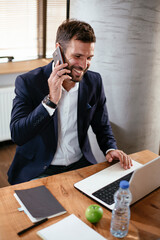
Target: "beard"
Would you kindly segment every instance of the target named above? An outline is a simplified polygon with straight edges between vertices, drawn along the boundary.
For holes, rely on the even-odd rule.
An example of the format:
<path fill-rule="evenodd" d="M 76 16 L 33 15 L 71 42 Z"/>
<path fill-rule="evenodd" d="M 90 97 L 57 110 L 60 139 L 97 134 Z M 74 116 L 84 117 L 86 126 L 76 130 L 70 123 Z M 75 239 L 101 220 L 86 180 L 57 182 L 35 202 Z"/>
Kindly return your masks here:
<path fill-rule="evenodd" d="M 68 69 L 72 72 L 69 74 L 68 75 L 72 77 L 71 81 L 76 82 L 80 82 L 82 79 L 85 73 L 87 72 L 88 68 L 88 67 L 85 69 L 81 68 L 83 67 L 76 66 L 72 65 L 74 66 L 68 66 L 67 69 Z"/>

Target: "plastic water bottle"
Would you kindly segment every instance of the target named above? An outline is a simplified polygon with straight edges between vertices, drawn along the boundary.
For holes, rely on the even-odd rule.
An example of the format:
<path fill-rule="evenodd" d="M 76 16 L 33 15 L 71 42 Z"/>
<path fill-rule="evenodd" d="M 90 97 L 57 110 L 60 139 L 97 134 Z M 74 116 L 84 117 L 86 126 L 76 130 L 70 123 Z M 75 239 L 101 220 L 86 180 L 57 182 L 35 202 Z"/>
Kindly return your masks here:
<path fill-rule="evenodd" d="M 115 194 L 114 197 L 115 205 L 113 210 L 112 211 L 112 215 L 110 231 L 112 235 L 118 238 L 122 238 L 127 235 L 128 231 L 129 224 L 130 218 L 130 203 L 132 199 L 132 197 L 131 193 L 129 189 L 129 182 L 127 181 L 121 181 L 119 186 L 120 186 L 118 190 Z"/>

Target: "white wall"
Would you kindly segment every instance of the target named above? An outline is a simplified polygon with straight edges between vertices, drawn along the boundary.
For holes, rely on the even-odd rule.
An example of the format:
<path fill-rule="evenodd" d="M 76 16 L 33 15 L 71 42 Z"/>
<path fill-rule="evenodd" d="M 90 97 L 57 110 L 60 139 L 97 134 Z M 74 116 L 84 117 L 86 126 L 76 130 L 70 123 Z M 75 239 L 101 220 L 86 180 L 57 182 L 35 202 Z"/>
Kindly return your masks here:
<path fill-rule="evenodd" d="M 115 0 L 71 0 L 70 18 L 75 18 L 86 21 L 91 24 L 95 31 L 97 37 L 97 41 L 95 51 L 95 55 L 91 69 L 100 72 L 103 78 L 104 85 L 107 98 L 107 102 L 110 118 L 115 136 L 119 147 L 128 153 L 136 152 L 141 150 L 148 149 L 159 154 L 160 132 L 160 43 L 160 0 L 127 0 L 123 1 Z"/>

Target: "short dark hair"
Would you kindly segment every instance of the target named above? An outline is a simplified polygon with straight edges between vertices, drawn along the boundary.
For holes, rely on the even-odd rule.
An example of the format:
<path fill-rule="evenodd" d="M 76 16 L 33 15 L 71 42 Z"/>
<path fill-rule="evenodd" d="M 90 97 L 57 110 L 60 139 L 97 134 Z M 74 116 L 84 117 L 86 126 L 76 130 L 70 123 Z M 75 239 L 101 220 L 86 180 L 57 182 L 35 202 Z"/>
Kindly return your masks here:
<path fill-rule="evenodd" d="M 75 37 L 76 40 L 79 40 L 83 42 L 88 43 L 96 42 L 96 39 L 94 31 L 92 27 L 87 23 L 83 21 L 79 21 L 74 19 L 67 19 L 69 20 L 65 20 L 59 27 L 57 31 L 56 39 L 56 43 L 59 43 L 62 47 L 65 53 L 66 47 L 67 45 L 72 38 Z"/>

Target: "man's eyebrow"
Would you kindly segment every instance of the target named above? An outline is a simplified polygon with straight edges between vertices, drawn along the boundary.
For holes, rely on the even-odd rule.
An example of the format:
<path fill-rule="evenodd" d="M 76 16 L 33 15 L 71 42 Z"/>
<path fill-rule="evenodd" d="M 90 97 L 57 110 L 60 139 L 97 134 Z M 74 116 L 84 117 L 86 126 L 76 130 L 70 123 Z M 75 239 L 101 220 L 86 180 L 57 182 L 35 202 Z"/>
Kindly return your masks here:
<path fill-rule="evenodd" d="M 76 55 L 83 56 L 85 55 L 80 53 L 75 53 L 72 55 Z M 94 57 L 94 55 L 90 55 L 87 57 Z"/>
<path fill-rule="evenodd" d="M 74 55 L 78 55 L 83 56 L 83 54 L 76 52 L 78 53 L 74 53 Z"/>

